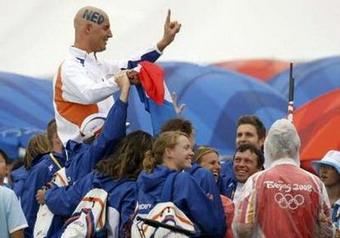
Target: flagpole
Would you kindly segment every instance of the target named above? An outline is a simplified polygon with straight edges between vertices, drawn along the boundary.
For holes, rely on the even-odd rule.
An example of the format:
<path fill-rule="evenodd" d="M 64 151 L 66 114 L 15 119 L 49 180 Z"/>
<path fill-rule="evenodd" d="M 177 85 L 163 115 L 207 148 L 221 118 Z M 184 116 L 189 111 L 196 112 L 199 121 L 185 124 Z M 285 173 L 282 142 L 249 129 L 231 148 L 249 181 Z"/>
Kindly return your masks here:
<path fill-rule="evenodd" d="M 289 86 L 288 103 L 288 112 L 287 119 L 292 122 L 293 122 L 293 118 L 294 104 L 294 85 L 293 68 L 293 64 L 291 61 L 290 65 L 289 82 Z"/>

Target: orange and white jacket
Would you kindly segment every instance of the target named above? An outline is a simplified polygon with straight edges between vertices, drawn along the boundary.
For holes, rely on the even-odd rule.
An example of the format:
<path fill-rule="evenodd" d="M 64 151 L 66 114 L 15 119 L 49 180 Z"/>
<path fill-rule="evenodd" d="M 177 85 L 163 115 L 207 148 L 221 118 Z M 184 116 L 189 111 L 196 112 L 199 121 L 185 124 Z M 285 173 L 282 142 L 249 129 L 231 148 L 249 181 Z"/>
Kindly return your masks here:
<path fill-rule="evenodd" d="M 138 62 L 145 60 L 152 62 L 156 61 L 160 57 L 161 53 L 156 46 L 145 51 L 146 53 L 140 55 L 129 60 L 121 61 L 117 61 L 110 63 L 99 61 L 94 54 L 90 54 L 80 49 L 74 47 L 70 47 L 69 54 L 59 67 L 53 81 L 54 92 L 53 93 L 54 101 L 53 101 L 58 134 L 64 145 L 70 140 L 81 142 L 82 138 L 79 129 L 84 119 L 90 115 L 97 113 L 101 115 L 106 116 L 114 102 L 112 95 L 119 89 L 115 81 L 114 75 L 122 69 L 133 68 L 137 66 Z"/>

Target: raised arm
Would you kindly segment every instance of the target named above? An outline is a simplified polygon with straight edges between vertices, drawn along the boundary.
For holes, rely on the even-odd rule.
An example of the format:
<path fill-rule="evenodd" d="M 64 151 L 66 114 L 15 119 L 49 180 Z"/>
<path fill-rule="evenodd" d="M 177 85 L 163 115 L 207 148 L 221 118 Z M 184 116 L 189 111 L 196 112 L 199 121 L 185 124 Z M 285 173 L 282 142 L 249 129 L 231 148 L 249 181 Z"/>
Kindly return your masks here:
<path fill-rule="evenodd" d="M 93 170 L 97 162 L 104 158 L 113 151 L 114 147 L 126 134 L 127 103 L 129 92 L 130 85 L 129 80 L 125 72 L 120 76 L 116 77 L 116 81 L 119 86 L 121 90 L 119 100 L 117 100 L 110 110 L 107 117 L 101 132 L 99 136 L 86 148 L 82 152 L 78 152 L 78 154 L 75 154 L 67 168 L 67 173 L 71 178 L 73 182 L 81 178 Z"/>
<path fill-rule="evenodd" d="M 176 21 L 171 21 L 171 11 L 169 8 L 167 15 L 164 26 L 164 32 L 163 37 L 157 44 L 157 48 L 161 51 L 163 51 L 175 38 L 176 34 L 180 31 L 181 25 L 181 24 Z"/>

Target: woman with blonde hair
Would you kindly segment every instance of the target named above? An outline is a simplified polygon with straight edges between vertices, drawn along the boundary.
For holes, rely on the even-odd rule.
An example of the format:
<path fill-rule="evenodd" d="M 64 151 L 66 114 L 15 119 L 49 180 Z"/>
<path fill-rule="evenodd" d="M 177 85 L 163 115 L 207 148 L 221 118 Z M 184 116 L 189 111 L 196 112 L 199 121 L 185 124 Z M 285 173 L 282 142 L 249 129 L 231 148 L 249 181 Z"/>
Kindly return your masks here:
<path fill-rule="evenodd" d="M 219 154 L 217 150 L 211 147 L 207 146 L 200 146 L 195 153 L 194 157 L 193 162 L 204 168 L 208 169 L 214 176 L 216 183 L 220 183 L 220 173 L 221 167 L 219 158 Z M 233 201 L 226 196 L 222 194 L 221 195 L 221 201 L 223 205 L 224 212 L 226 216 L 226 220 L 227 230 L 225 237 L 226 238 L 232 238 L 233 236 L 231 227 L 234 214 L 234 206 Z"/>
<path fill-rule="evenodd" d="M 169 131 L 160 134 L 153 144 L 152 149 L 147 153 L 143 163 L 144 169 L 138 178 L 137 182 L 139 190 L 138 195 L 138 215 L 145 216 L 157 203 L 161 202 L 162 190 L 167 178 L 174 173 L 176 173 L 173 183 L 170 201 L 174 203 L 199 229 L 204 237 L 223 237 L 225 229 L 224 215 L 223 212 L 215 201 L 217 198 L 210 196 L 209 198 L 189 173 L 183 172 L 184 169 L 190 168 L 193 156 L 192 145 L 188 137 L 185 133 L 177 131 Z"/>
<path fill-rule="evenodd" d="M 47 136 L 44 132 L 40 134 L 34 135 L 29 141 L 28 145 L 27 146 L 24 158 L 24 165 L 26 169 L 27 170 L 31 169 L 32 166 L 37 162 L 40 157 L 39 156 L 43 155 L 49 152 L 51 148 L 50 148 Z"/>
<path fill-rule="evenodd" d="M 43 186 L 48 182 L 44 179 L 45 175 L 49 173 L 48 167 L 43 170 L 40 169 L 39 162 L 43 161 L 50 151 L 51 149 L 49 145 L 48 139 L 46 133 L 41 133 L 33 136 L 29 141 L 24 158 L 24 166 L 26 170 L 26 176 L 23 182 L 22 189 L 20 193 L 19 198 L 21 198 L 21 205 L 24 213 L 28 222 L 28 227 L 24 230 L 25 234 L 25 237 L 33 237 L 33 230 L 36 218 L 37 213 L 39 208 L 39 204 L 35 200 L 35 195 L 37 190 Z"/>

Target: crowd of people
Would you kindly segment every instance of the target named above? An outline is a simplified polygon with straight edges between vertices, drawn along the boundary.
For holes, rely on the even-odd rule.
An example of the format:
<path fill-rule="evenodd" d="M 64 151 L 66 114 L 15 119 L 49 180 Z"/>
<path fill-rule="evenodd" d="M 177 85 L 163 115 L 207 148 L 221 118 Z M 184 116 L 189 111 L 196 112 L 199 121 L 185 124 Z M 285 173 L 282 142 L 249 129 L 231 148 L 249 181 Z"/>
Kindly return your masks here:
<path fill-rule="evenodd" d="M 209 145 L 196 145 L 195 129 L 190 121 L 180 117 L 168 119 L 155 136 L 143 131 L 134 131 L 126 135 L 129 93 L 132 86 L 146 87 L 140 81 L 140 61 L 155 62 L 161 55 L 163 51 L 175 38 L 181 27 L 180 23 L 172 21 L 169 10 L 164 26 L 164 35 L 156 45 L 130 60 L 111 63 L 103 62 L 97 58 L 97 53 L 105 50 L 107 41 L 112 35 L 108 15 L 101 9 L 87 6 L 79 10 L 74 18 L 75 40 L 69 51 L 69 55 L 58 68 L 54 81 L 54 100 L 55 118 L 49 122 L 45 133 L 35 135 L 29 141 L 23 161 L 7 170 L 8 159 L 6 153 L 0 149 L 0 237 L 144 237 L 151 230 L 137 219 L 154 218 L 159 204 L 169 202 L 168 207 L 181 212 L 177 217 L 192 228 L 192 237 L 340 237 L 340 152 L 335 150 L 328 152 L 321 160 L 314 163 L 315 175 L 299 167 L 300 138 L 292 122 L 286 119 L 278 119 L 267 132 L 259 117 L 253 115 L 243 115 L 238 119 L 236 132 L 235 151 L 232 158 L 224 159 L 215 148 Z M 77 223 L 86 227 L 83 235 L 76 233 Z M 112 97 L 115 92 L 119 94 L 116 98 Z M 157 237 L 157 228 L 152 235 Z M 89 202 L 93 208 L 86 207 Z"/>

